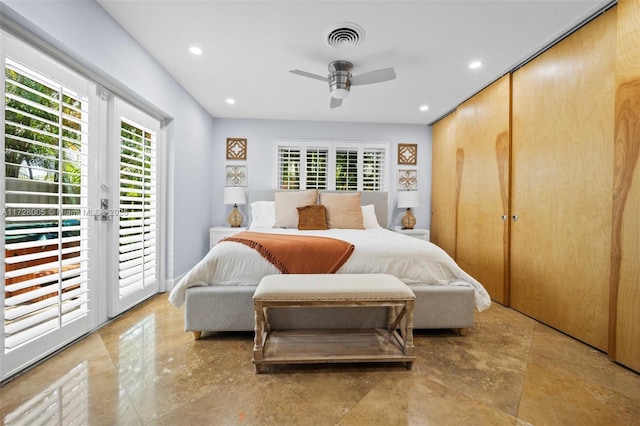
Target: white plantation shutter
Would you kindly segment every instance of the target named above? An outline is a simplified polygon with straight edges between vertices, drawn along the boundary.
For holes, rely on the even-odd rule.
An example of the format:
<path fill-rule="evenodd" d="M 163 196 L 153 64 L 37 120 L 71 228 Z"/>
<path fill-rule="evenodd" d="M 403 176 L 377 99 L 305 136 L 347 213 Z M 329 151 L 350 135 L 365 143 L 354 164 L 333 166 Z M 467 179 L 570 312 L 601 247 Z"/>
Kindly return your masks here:
<path fill-rule="evenodd" d="M 304 169 L 305 171 L 305 175 L 306 189 L 327 189 L 328 165 L 329 152 L 328 148 L 318 147 L 306 147 L 306 161 Z"/>
<path fill-rule="evenodd" d="M 5 353 L 87 315 L 88 311 L 88 216 L 86 212 L 88 208 L 88 119 L 89 103 L 86 95 L 74 91 L 6 57 L 5 64 L 5 242 L 5 274 L 4 339 Z"/>
<path fill-rule="evenodd" d="M 277 168 L 278 172 L 278 189 L 292 190 L 301 189 L 300 184 L 301 156 L 301 150 L 299 147 L 281 146 L 278 149 L 278 164 Z"/>
<path fill-rule="evenodd" d="M 342 190 L 346 191 L 358 189 L 358 177 L 359 173 L 358 162 L 358 154 L 357 149 L 337 149 L 335 158 L 336 168 L 336 181 L 335 185 L 337 190 Z"/>
<path fill-rule="evenodd" d="M 363 166 L 362 170 L 363 190 L 376 191 L 382 191 L 385 186 L 385 178 L 386 150 L 382 148 L 365 148 L 363 151 Z"/>
<path fill-rule="evenodd" d="M 157 283 L 157 256 L 158 252 L 157 219 L 157 178 L 156 133 L 125 118 L 120 118 L 120 148 L 119 209 L 117 213 L 119 233 L 118 246 L 119 282 L 119 296 L 123 298 L 135 292 Z"/>

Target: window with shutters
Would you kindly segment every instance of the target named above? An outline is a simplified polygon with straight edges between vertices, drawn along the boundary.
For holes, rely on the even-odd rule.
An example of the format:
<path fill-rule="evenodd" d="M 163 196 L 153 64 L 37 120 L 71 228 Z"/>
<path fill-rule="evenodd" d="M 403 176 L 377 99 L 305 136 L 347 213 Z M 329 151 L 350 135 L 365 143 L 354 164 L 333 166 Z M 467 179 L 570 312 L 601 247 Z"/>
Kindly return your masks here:
<path fill-rule="evenodd" d="M 278 189 L 319 189 L 353 191 L 357 190 L 386 191 L 388 186 L 388 159 L 389 143 L 373 143 L 363 142 L 359 143 L 330 141 L 288 141 L 278 140 L 276 144 L 277 156 L 276 154 L 277 185 Z"/>
<path fill-rule="evenodd" d="M 381 148 L 365 148 L 363 151 L 363 168 L 362 172 L 363 186 L 363 190 L 376 191 L 382 191 L 385 186 L 384 180 L 385 176 L 385 164 L 387 156 L 386 150 Z"/>
<path fill-rule="evenodd" d="M 329 153 L 327 148 L 309 147 L 306 149 L 305 176 L 305 183 L 306 189 L 327 189 L 328 162 L 328 157 Z"/>
<path fill-rule="evenodd" d="M 120 296 L 124 297 L 156 281 L 157 232 L 156 221 L 157 212 L 156 197 L 156 137 L 155 133 L 134 122 L 121 118 L 120 123 L 120 203 L 118 215 L 119 235 L 119 282 Z"/>
<path fill-rule="evenodd" d="M 336 182 L 335 190 L 344 190 L 346 191 L 358 189 L 358 178 L 359 174 L 358 165 L 358 152 L 354 149 L 337 149 L 335 158 L 336 170 L 335 176 Z"/>
<path fill-rule="evenodd" d="M 88 98 L 38 73 L 7 58 L 5 62 L 5 283 L 4 332 L 5 351 L 9 351 L 52 330 L 58 329 L 87 313 L 88 272 L 88 220 L 87 216 L 88 148 Z"/>
<path fill-rule="evenodd" d="M 290 190 L 300 189 L 300 182 L 301 152 L 298 147 L 282 146 L 278 148 L 278 188 Z"/>

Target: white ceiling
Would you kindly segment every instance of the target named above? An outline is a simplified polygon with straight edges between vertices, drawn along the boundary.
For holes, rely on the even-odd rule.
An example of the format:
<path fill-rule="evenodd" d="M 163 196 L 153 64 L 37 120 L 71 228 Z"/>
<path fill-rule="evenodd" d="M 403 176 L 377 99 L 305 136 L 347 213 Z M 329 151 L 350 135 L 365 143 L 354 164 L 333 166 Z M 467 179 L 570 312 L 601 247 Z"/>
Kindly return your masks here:
<path fill-rule="evenodd" d="M 461 1 L 280 1 L 97 0 L 99 4 L 157 60 L 213 117 L 429 124 L 463 101 L 608 4 L 612 0 Z M 378 84 L 353 87 L 340 108 L 330 109 L 328 84 L 292 74 L 288 70 L 298 69 L 326 76 L 328 63 L 337 59 L 349 60 L 354 64 L 353 75 L 381 68 L 394 67 L 397 75 L 395 80 Z M 338 22 L 354 22 L 365 30 L 364 42 L 349 50 L 328 47 L 323 37 L 329 27 Z M 204 53 L 197 57 L 187 50 L 192 44 L 200 47 Z M 475 70 L 468 69 L 468 64 L 475 60 L 483 61 L 483 66 Z M 428 112 L 419 111 L 420 105 L 429 105 Z M 229 105 L 224 100 L 233 97 L 237 103 Z"/>

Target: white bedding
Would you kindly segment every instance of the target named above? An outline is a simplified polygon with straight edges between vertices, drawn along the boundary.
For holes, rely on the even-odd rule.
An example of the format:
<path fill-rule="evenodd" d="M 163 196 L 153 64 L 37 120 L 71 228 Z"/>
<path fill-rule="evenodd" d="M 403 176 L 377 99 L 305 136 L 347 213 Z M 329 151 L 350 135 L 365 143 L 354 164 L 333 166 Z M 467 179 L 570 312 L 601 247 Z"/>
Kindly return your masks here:
<path fill-rule="evenodd" d="M 490 297 L 482 285 L 460 268 L 444 251 L 434 244 L 381 228 L 364 230 L 332 229 L 321 231 L 300 231 L 296 229 L 252 228 L 252 232 L 279 233 L 322 236 L 340 239 L 354 244 L 355 249 L 352 255 L 336 273 L 387 273 L 397 277 L 407 284 L 421 284 L 470 285 L 474 287 L 476 308 L 480 311 L 487 309 L 491 303 Z M 176 306 L 184 304 L 185 292 L 189 287 L 212 285 L 234 286 L 245 285 L 257 285 L 263 276 L 280 273 L 277 269 L 255 250 L 243 244 L 225 241 L 218 244 L 180 280 L 169 296 L 169 301 Z"/>

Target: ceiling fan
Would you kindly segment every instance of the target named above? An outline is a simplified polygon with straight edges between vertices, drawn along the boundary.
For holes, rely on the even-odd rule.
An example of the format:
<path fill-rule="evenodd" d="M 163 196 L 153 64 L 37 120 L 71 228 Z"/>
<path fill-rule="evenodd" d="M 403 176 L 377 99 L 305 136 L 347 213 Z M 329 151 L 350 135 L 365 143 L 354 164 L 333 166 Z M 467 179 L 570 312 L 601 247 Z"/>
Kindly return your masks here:
<path fill-rule="evenodd" d="M 328 82 L 331 96 L 330 104 L 330 108 L 335 108 L 340 106 L 349 93 L 351 86 L 363 85 L 377 83 L 392 80 L 397 77 L 393 68 L 386 68 L 368 72 L 354 76 L 350 73 L 353 67 L 352 63 L 344 60 L 338 60 L 332 62 L 328 65 L 329 75 L 325 77 L 315 74 L 299 70 L 290 70 L 291 73 L 306 77 Z"/>

